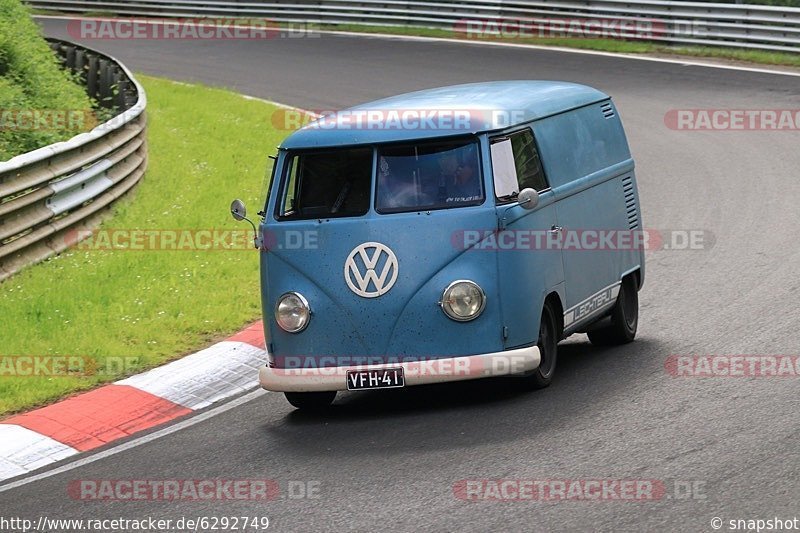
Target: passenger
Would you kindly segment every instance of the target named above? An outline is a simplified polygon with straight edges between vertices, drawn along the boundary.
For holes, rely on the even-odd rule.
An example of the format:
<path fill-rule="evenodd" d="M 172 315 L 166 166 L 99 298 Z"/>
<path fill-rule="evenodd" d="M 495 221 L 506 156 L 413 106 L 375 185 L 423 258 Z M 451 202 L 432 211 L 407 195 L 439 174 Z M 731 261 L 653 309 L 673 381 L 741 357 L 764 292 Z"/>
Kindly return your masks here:
<path fill-rule="evenodd" d="M 473 158 L 467 157 L 460 161 L 459 155 L 464 155 L 454 151 L 443 152 L 439 158 L 440 176 L 440 189 L 444 189 L 442 194 L 440 191 L 440 200 L 443 196 L 444 203 L 473 201 L 481 198 L 481 188 L 478 171 L 475 167 L 476 162 Z"/>

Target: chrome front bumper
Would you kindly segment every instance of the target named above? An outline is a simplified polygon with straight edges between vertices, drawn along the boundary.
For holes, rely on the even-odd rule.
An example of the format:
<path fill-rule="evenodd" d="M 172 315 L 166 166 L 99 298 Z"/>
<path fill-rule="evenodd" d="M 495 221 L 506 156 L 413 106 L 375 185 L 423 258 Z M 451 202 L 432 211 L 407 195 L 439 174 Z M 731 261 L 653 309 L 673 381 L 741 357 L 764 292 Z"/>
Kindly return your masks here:
<path fill-rule="evenodd" d="M 270 391 L 287 392 L 302 392 L 347 390 L 346 376 L 348 371 L 395 368 L 403 368 L 406 386 L 459 381 L 522 373 L 534 370 L 540 365 L 540 353 L 537 346 L 505 351 L 439 359 L 368 365 L 281 369 L 264 366 L 259 370 L 259 380 L 262 388 Z"/>

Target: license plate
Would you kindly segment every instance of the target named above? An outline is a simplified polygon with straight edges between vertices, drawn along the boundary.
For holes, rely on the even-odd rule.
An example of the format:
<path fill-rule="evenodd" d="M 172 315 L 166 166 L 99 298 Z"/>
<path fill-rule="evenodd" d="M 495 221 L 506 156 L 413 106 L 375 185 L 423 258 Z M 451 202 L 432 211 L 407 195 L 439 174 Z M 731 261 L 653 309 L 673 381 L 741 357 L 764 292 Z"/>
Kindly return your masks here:
<path fill-rule="evenodd" d="M 404 387 L 404 377 L 403 368 L 390 368 L 386 369 L 364 370 L 355 370 L 347 371 L 347 390 L 357 390 Z"/>

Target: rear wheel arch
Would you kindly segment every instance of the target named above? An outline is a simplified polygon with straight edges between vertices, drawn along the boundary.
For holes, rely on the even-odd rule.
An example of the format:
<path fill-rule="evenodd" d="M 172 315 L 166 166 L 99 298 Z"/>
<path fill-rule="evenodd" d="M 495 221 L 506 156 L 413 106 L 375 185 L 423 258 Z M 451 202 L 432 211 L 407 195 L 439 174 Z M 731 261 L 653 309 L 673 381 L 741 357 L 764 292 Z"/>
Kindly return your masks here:
<path fill-rule="evenodd" d="M 587 331 L 589 339 L 594 345 L 603 346 L 626 344 L 634 340 L 638 328 L 639 310 L 637 276 L 635 271 L 625 275 L 622 279 L 617 299 L 607 318 L 597 323 L 604 324 L 600 327 L 592 328 Z"/>
<path fill-rule="evenodd" d="M 632 277 L 635 288 L 636 287 L 637 291 L 641 290 L 643 284 L 641 268 L 637 268 L 637 269 L 629 273 L 622 277 L 622 282 L 627 277 Z"/>

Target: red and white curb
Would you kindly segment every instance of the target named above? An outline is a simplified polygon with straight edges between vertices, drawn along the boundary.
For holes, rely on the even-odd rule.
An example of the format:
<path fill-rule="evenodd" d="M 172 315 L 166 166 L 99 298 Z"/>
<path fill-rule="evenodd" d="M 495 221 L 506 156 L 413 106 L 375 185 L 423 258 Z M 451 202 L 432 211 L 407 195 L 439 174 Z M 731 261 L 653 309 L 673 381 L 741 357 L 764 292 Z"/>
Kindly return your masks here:
<path fill-rule="evenodd" d="M 0 481 L 24 474 L 82 452 L 88 451 L 186 415 L 229 397 L 256 388 L 258 368 L 266 363 L 263 328 L 259 321 L 229 339 L 165 365 L 33 411 L 13 416 L 0 422 Z"/>

